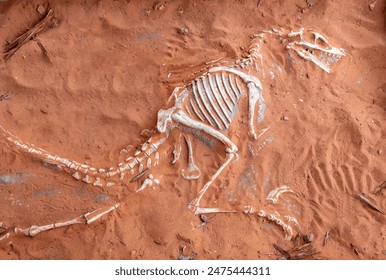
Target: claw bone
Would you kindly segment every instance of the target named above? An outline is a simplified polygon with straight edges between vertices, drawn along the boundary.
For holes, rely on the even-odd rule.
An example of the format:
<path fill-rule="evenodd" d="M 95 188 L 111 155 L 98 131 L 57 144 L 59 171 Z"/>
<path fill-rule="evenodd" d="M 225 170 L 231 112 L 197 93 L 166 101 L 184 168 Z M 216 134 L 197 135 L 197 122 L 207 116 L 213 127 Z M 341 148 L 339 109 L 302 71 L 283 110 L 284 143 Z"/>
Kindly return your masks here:
<path fill-rule="evenodd" d="M 269 193 L 267 197 L 266 196 L 266 200 L 268 200 L 272 201 L 273 204 L 276 204 L 278 200 L 280 195 L 286 192 L 288 192 L 296 194 L 297 196 L 299 195 L 288 187 L 284 185 L 280 187 L 277 187 Z"/>

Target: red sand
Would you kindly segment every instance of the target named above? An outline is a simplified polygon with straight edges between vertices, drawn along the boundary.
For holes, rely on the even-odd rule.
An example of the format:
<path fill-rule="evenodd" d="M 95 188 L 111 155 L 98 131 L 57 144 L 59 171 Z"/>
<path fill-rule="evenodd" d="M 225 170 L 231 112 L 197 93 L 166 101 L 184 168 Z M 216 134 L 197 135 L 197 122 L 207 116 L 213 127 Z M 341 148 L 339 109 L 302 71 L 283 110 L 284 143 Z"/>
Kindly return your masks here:
<path fill-rule="evenodd" d="M 158 110 L 165 104 L 173 89 L 210 61 L 219 58 L 231 61 L 246 54 L 251 35 L 280 25 L 288 29 L 310 28 L 325 35 L 333 45 L 345 49 L 348 55 L 333 65 L 331 74 L 327 74 L 313 64 L 299 60 L 302 65 L 291 65 L 287 59 L 288 53 L 277 45 L 265 45 L 264 52 L 280 63 L 285 73 L 272 80 L 262 79 L 268 114 L 258 130 L 270 127 L 264 139 L 253 141 L 247 137 L 246 104 L 239 105 L 241 113 L 230 132 L 231 138 L 239 147 L 240 159 L 221 175 L 202 201 L 208 207 L 230 208 L 248 203 L 269 209 L 289 212 L 300 221 L 300 234 L 313 234 L 312 247 L 320 253 L 308 258 L 335 259 L 386 259 L 386 217 L 360 200 L 358 195 L 364 193 L 386 212 L 386 189 L 375 191 L 386 179 L 386 160 L 385 1 L 191 1 L 50 1 L 57 23 L 37 36 L 49 55 L 49 59 L 35 41 L 31 41 L 24 45 L 8 60 L 0 64 L 0 125 L 23 140 L 70 159 L 102 166 L 119 161 L 119 150 L 130 144 L 136 147 L 146 140 L 140 131 L 154 128 Z M 135 193 L 140 183 L 111 188 L 96 188 L 75 180 L 66 173 L 49 169 L 40 162 L 18 151 L 4 139 L 0 139 L 0 174 L 24 174 L 16 184 L 0 184 L 0 232 L 13 227 L 23 228 L 68 220 L 93 210 L 120 202 L 120 208 L 90 225 L 76 225 L 43 232 L 32 238 L 19 234 L 0 240 L 0 259 L 178 259 L 184 246 L 183 255 L 197 254 L 195 259 L 277 259 L 283 256 L 271 246 L 276 244 L 287 251 L 304 242 L 297 238 L 286 242 L 281 228 L 255 215 L 235 214 L 216 214 L 205 226 L 197 227 L 202 221 L 186 207 L 224 159 L 224 146 L 216 142 L 209 148 L 199 141 L 194 141 L 195 159 L 203 174 L 198 181 L 186 181 L 179 172 L 186 167 L 186 147 L 177 165 L 171 165 L 173 144 L 179 138 L 177 130 L 161 150 L 161 165 L 152 172 L 162 182 L 159 187 Z M 8 38 L 13 39 L 24 32 L 41 17 L 36 10 L 39 1 L 8 1 L 0 3 L 0 38 L 4 49 Z M 274 208 L 265 199 L 270 190 L 285 184 L 300 195 L 284 194 Z M 263 140 L 271 135 L 273 140 L 260 150 Z M 251 155 L 250 150 L 259 151 L 256 156 Z"/>

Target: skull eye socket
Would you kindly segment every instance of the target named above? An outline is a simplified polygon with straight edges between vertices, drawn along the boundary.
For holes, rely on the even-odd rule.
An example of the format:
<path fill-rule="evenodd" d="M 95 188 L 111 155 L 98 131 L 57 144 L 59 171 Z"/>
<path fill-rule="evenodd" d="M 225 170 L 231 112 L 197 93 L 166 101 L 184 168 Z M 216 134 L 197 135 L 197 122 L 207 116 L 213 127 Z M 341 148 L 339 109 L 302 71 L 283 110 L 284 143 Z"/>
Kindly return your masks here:
<path fill-rule="evenodd" d="M 324 49 L 330 49 L 330 45 L 325 42 L 325 41 L 319 38 L 318 37 L 315 41 L 315 44 L 320 47 Z"/>

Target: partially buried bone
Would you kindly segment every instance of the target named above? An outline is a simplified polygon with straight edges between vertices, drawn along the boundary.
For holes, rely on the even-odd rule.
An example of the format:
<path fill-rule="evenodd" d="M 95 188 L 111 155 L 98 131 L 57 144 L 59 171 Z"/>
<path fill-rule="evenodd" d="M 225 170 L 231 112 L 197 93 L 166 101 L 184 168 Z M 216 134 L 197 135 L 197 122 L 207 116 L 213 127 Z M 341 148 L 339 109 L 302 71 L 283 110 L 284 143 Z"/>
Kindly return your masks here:
<path fill-rule="evenodd" d="M 186 173 L 184 169 L 181 170 L 181 174 L 185 179 L 190 180 L 194 180 L 199 178 L 201 174 L 200 170 L 199 169 L 195 164 L 194 162 L 193 151 L 191 140 L 189 136 L 185 136 L 184 134 L 185 139 L 188 149 L 188 164 L 187 171 Z"/>
<path fill-rule="evenodd" d="M 55 223 L 47 225 L 40 226 L 34 225 L 29 227 L 25 229 L 17 228 L 14 229 L 15 234 L 16 233 L 20 232 L 27 236 L 33 237 L 42 232 L 52 229 L 61 227 L 68 226 L 75 224 L 90 224 L 105 215 L 118 208 L 120 204 L 119 203 L 112 206 L 106 210 L 105 211 L 101 211 L 102 209 L 95 210 L 87 213 L 68 221 Z"/>
<path fill-rule="evenodd" d="M 288 192 L 296 194 L 297 196 L 299 195 L 288 187 L 284 185 L 280 187 L 277 187 L 269 193 L 267 197 L 266 196 L 266 200 L 268 200 L 272 201 L 273 204 L 276 204 L 278 200 L 280 195 L 286 192 Z"/>
<path fill-rule="evenodd" d="M 294 41 L 288 44 L 286 48 L 294 50 L 298 55 L 304 59 L 312 62 L 325 71 L 325 72 L 330 73 L 330 69 L 329 64 L 338 61 L 342 57 L 346 56 L 346 52 L 342 49 L 339 49 L 331 45 L 325 37 L 321 34 L 316 32 L 312 32 L 314 39 L 313 43 L 308 42 L 303 39 L 303 33 L 304 29 L 302 28 L 298 31 L 291 31 L 288 35 L 289 38 L 299 36 L 300 41 Z M 317 57 L 314 53 L 315 49 L 321 53 Z M 326 47 L 324 47 L 320 44 L 318 44 L 319 39 Z"/>
<path fill-rule="evenodd" d="M 173 159 L 172 164 L 175 164 L 179 159 L 181 154 L 182 146 L 181 148 L 181 143 L 179 143 L 181 142 L 177 143 L 177 145 L 174 145 L 173 155 Z"/>

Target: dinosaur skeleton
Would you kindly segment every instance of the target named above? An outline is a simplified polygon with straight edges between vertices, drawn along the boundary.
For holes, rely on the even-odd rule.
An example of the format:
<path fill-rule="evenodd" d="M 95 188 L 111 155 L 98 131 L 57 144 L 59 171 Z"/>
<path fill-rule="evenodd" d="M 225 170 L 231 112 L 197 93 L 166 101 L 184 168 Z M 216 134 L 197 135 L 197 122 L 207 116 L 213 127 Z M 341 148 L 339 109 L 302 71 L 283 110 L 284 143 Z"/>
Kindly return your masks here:
<path fill-rule="evenodd" d="M 189 180 L 198 179 L 201 173 L 194 162 L 192 145 L 190 137 L 185 135 L 187 131 L 200 132 L 216 139 L 225 145 L 225 158 L 222 164 L 198 193 L 196 198 L 191 201 L 188 206 L 195 214 L 229 212 L 238 212 L 234 210 L 224 210 L 216 208 L 205 208 L 200 205 L 201 200 L 214 181 L 237 156 L 238 148 L 227 135 L 227 130 L 231 125 L 238 111 L 239 101 L 246 96 L 248 100 L 248 123 L 249 135 L 255 140 L 263 134 L 267 128 L 257 136 L 254 126 L 264 120 L 266 105 L 262 94 L 263 90 L 261 82 L 255 75 L 266 75 L 261 65 L 263 56 L 260 51 L 260 44 L 267 34 L 275 35 L 284 42 L 288 40 L 287 49 L 295 51 L 300 57 L 312 62 L 328 73 L 330 69 L 326 61 L 314 55 L 314 51 L 334 58 L 328 62 L 333 63 L 346 54 L 343 50 L 332 47 L 324 36 L 318 33 L 313 33 L 315 39 L 313 43 L 306 42 L 303 38 L 303 29 L 297 32 L 292 31 L 285 36 L 283 30 L 273 29 L 256 35 L 251 47 L 249 57 L 238 60 L 235 65 L 228 66 L 220 65 L 209 68 L 207 72 L 196 78 L 189 83 L 175 88 L 168 101 L 172 104 L 167 108 L 159 110 L 155 134 L 144 143 L 133 155 L 128 157 L 116 167 L 104 168 L 97 168 L 61 157 L 52 154 L 31 144 L 27 144 L 0 126 L 0 132 L 7 140 L 21 150 L 59 168 L 71 174 L 73 178 L 98 187 L 108 187 L 125 184 L 138 180 L 159 163 L 159 156 L 158 149 L 168 138 L 172 130 L 177 129 L 183 131 L 188 149 L 188 165 L 187 170 L 182 170 L 182 176 Z M 91 221 L 87 218 L 92 212 L 65 222 L 42 226 L 32 226 L 26 229 L 14 229 L 15 233 L 19 232 L 32 236 L 43 231 L 62 226 Z M 251 206 L 245 206 L 243 213 L 258 213 L 258 215 L 276 223 L 286 232 L 286 239 L 290 239 L 293 234 L 292 228 L 281 219 L 279 213 L 269 214 L 262 210 L 257 211 Z M 160 183 L 152 174 L 149 174 L 137 191 L 142 191 L 147 188 Z M 278 188 L 279 192 L 271 193 L 268 198 L 275 202 L 280 194 L 290 190 Z M 92 222 L 117 208 L 118 204 L 93 217 Z M 173 164 L 179 159 L 181 150 L 180 143 L 175 147 Z M 296 218 L 285 216 L 286 221 L 297 224 Z M 1 239 L 10 236 L 8 232 L 2 235 Z M 258 102 L 259 108 L 256 116 L 255 108 Z M 324 45 L 317 45 L 320 39 Z M 300 37 L 300 41 L 294 41 L 296 37 Z M 125 148 L 123 154 L 129 153 Z"/>

